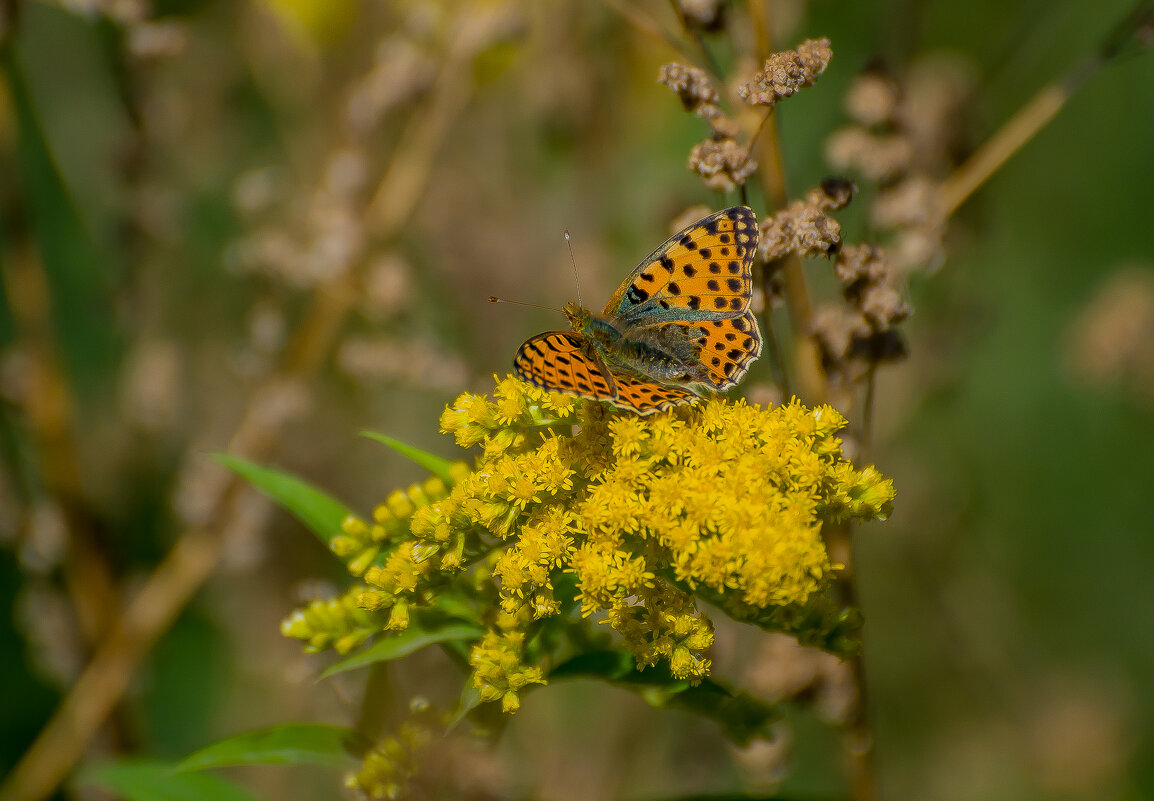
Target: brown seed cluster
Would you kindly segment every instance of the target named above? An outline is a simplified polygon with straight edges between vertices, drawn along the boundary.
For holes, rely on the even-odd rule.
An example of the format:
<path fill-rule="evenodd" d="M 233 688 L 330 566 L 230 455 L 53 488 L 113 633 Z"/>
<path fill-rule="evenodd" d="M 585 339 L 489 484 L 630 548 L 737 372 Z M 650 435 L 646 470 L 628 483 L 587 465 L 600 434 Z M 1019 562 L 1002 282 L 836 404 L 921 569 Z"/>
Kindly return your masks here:
<path fill-rule="evenodd" d="M 812 332 L 819 346 L 824 370 L 832 383 L 846 385 L 862 378 L 874 367 L 881 363 L 899 360 L 907 355 L 905 340 L 894 326 L 909 317 L 910 311 L 894 282 L 893 271 L 883 251 L 870 245 L 843 246 L 835 258 L 834 274 L 842 284 L 845 303 L 823 307 L 814 315 Z"/>
<path fill-rule="evenodd" d="M 1111 274 L 1095 292 L 1073 322 L 1067 334 L 1065 358 L 1068 368 L 1076 378 L 1100 391 L 1104 387 L 1118 387 L 1133 393 L 1148 403 L 1154 402 L 1154 269 L 1147 265 L 1122 268 Z"/>
<path fill-rule="evenodd" d="M 788 50 L 773 54 L 766 60 L 763 71 L 757 74 L 752 80 L 738 89 L 739 96 L 748 104 L 765 106 L 771 108 L 781 100 L 792 95 L 801 89 L 813 85 L 818 77 L 827 67 L 832 57 L 831 40 L 823 38 L 815 40 L 806 40 L 795 50 Z"/>
<path fill-rule="evenodd" d="M 722 115 L 718 94 L 705 72 L 699 68 L 675 63 L 671 63 L 661 66 L 658 81 L 677 93 L 686 111 L 692 112 L 706 120 L 712 120 Z"/>
<path fill-rule="evenodd" d="M 674 90 L 681 100 L 684 108 L 709 122 L 713 132 L 712 136 L 694 146 L 688 160 L 688 168 L 700 176 L 708 187 L 716 191 L 729 192 L 742 185 L 757 168 L 757 163 L 749 157 L 748 149 L 736 140 L 738 129 L 737 122 L 723 113 L 719 105 L 719 94 L 704 71 L 698 68 L 675 63 L 662 65 L 658 81 Z"/>
<path fill-rule="evenodd" d="M 707 186 L 711 189 L 723 192 L 729 192 L 742 185 L 756 169 L 757 163 L 749 157 L 748 150 L 731 137 L 713 137 L 695 145 L 689 156 L 689 169 L 701 176 Z"/>
<path fill-rule="evenodd" d="M 835 253 L 841 247 L 840 224 L 828 214 L 844 208 L 849 202 L 857 188 L 852 182 L 842 179 L 828 179 L 817 188 L 810 191 L 804 200 L 794 201 L 788 208 L 762 221 L 759 249 L 762 260 L 766 262 L 776 261 L 793 251 L 804 258 Z"/>
<path fill-rule="evenodd" d="M 676 4 L 686 26 L 706 32 L 711 32 L 719 30 L 723 27 L 725 4 L 718 0 L 677 0 Z"/>

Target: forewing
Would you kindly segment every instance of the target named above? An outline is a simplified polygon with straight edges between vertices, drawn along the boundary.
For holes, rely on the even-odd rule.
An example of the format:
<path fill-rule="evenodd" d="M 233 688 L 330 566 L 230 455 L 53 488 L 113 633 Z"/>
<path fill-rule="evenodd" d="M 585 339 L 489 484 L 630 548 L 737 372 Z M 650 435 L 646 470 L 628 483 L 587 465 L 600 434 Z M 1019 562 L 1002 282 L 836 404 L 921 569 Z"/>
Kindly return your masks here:
<path fill-rule="evenodd" d="M 646 415 L 682 404 L 694 402 L 699 399 L 696 394 L 686 389 L 657 384 L 642 378 L 636 378 L 617 373 L 614 377 L 616 383 L 617 393 L 613 403 L 618 406 L 635 412 L 641 415 Z"/>
<path fill-rule="evenodd" d="M 605 307 L 604 314 L 633 327 L 677 320 L 691 321 L 723 319 L 742 315 L 748 308 L 752 292 L 752 265 L 759 234 L 755 215 L 749 207 L 739 206 L 717 212 L 695 223 L 672 237 L 651 253 L 624 282 Z"/>
<path fill-rule="evenodd" d="M 564 392 L 598 400 L 613 400 L 616 395 L 613 378 L 599 361 L 589 353 L 590 347 L 588 340 L 581 333 L 569 332 L 547 332 L 533 337 L 520 347 L 514 358 L 514 369 L 521 378 L 546 390 Z"/>

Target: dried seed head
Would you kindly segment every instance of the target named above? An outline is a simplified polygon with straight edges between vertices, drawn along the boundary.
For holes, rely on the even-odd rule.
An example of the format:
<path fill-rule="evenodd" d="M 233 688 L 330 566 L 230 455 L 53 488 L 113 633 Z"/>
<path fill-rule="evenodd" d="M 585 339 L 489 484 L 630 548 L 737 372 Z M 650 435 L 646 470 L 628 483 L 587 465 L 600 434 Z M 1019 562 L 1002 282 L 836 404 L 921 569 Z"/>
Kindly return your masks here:
<path fill-rule="evenodd" d="M 810 191 L 807 196 L 808 202 L 824 211 L 837 211 L 846 207 L 859 189 L 853 181 L 843 177 L 832 177 L 824 179 L 816 189 Z"/>
<path fill-rule="evenodd" d="M 703 31 L 710 32 L 718 30 L 722 27 L 724 6 L 719 0 L 677 0 L 676 4 L 680 11 L 686 25 Z"/>
<path fill-rule="evenodd" d="M 728 192 L 743 184 L 756 169 L 757 163 L 749 158 L 747 150 L 730 137 L 708 139 L 695 146 L 691 152 L 688 165 L 690 170 L 701 176 L 709 188 L 724 192 Z"/>
<path fill-rule="evenodd" d="M 818 346 L 824 371 L 832 383 L 845 386 L 861 379 L 879 364 L 904 358 L 908 353 L 904 340 L 896 329 L 873 331 L 863 313 L 851 307 L 843 306 L 828 306 L 820 309 L 815 313 L 811 326 L 811 332 Z"/>
<path fill-rule="evenodd" d="M 874 137 L 864 127 L 852 126 L 836 132 L 826 141 L 826 160 L 837 169 L 856 171 L 873 181 L 879 182 L 889 180 L 909 169 L 913 156 L 913 145 L 904 135 L 895 134 Z"/>
<path fill-rule="evenodd" d="M 802 257 L 824 255 L 834 251 L 840 246 L 840 224 L 816 206 L 805 205 L 799 207 L 793 219 L 794 229 L 795 248 Z"/>
<path fill-rule="evenodd" d="M 862 125 L 869 127 L 878 126 L 892 122 L 898 109 L 900 94 L 899 86 L 895 80 L 882 72 L 875 71 L 861 74 L 854 80 L 846 94 L 845 102 L 846 110 L 851 118 Z"/>
<path fill-rule="evenodd" d="M 889 262 L 885 252 L 868 245 L 845 246 L 837 256 L 834 268 L 836 276 L 845 286 L 842 292 L 847 304 L 823 308 L 814 317 L 811 330 L 820 350 L 824 370 L 833 383 L 847 384 L 858 380 L 879 363 L 903 358 L 907 353 L 904 339 L 893 326 L 909 316 L 910 309 L 893 283 Z"/>
<path fill-rule="evenodd" d="M 795 201 L 788 208 L 761 222 L 759 249 L 763 262 L 774 262 L 792 251 L 803 257 L 822 256 L 837 252 L 841 248 L 840 224 L 825 212 L 845 207 L 856 188 L 852 183 L 843 179 L 828 179 L 818 188 L 810 191 L 805 200 Z"/>
<path fill-rule="evenodd" d="M 850 284 L 860 281 L 880 282 L 888 276 L 888 267 L 880 250 L 872 246 L 863 244 L 843 247 L 835 264 L 835 276 L 845 284 Z"/>
<path fill-rule="evenodd" d="M 892 285 L 867 283 L 861 288 L 860 295 L 852 300 L 860 308 L 867 322 L 876 330 L 880 331 L 904 320 L 910 315 L 911 309 L 902 299 L 900 294 Z"/>
<path fill-rule="evenodd" d="M 1154 271 L 1145 266 L 1123 268 L 1111 275 L 1095 293 L 1073 322 L 1067 336 L 1066 361 L 1077 378 L 1097 388 L 1107 384 L 1118 384 L 1136 391 L 1147 399 L 1154 399 Z"/>
<path fill-rule="evenodd" d="M 861 313 L 874 332 L 880 332 L 907 318 L 911 311 L 893 284 L 890 263 L 884 252 L 870 245 L 846 246 L 838 255 L 834 266 L 835 276 L 846 285 L 843 293 L 847 301 Z"/>
<path fill-rule="evenodd" d="M 828 364 L 839 362 L 849 357 L 855 339 L 862 339 L 870 335 L 870 328 L 861 314 L 843 305 L 826 305 L 816 310 L 811 323 L 811 332 L 817 341 L 828 369 Z"/>
<path fill-rule="evenodd" d="M 806 40 L 795 50 L 789 50 L 773 54 L 766 60 L 763 71 L 738 89 L 739 96 L 749 104 L 773 107 L 776 103 L 801 89 L 812 85 L 827 66 L 832 56 L 831 40 L 823 38 L 816 40 Z"/>
<path fill-rule="evenodd" d="M 919 175 L 910 177 L 879 192 L 874 201 L 871 211 L 871 219 L 876 226 L 883 229 L 892 229 L 905 228 L 936 222 L 941 217 L 936 209 L 938 197 L 938 185 L 926 177 Z"/>
<path fill-rule="evenodd" d="M 907 273 L 914 270 L 932 270 L 941 265 L 944 259 L 946 224 L 939 223 L 900 230 L 897 237 L 888 249 L 890 253 L 895 269 Z"/>
<path fill-rule="evenodd" d="M 723 115 L 718 105 L 719 96 L 705 72 L 699 68 L 675 63 L 671 63 L 661 66 L 658 81 L 677 93 L 686 111 L 690 111 L 705 119 L 710 120 Z"/>

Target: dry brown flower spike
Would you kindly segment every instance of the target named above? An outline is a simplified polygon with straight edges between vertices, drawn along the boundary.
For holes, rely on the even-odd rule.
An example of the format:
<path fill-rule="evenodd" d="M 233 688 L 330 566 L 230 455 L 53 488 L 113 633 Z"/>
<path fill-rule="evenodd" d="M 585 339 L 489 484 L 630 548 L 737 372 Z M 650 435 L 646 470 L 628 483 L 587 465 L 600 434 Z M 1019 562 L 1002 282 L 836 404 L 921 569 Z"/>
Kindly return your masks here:
<path fill-rule="evenodd" d="M 818 77 L 827 67 L 832 57 L 831 41 L 826 38 L 804 41 L 796 50 L 788 50 L 773 54 L 766 60 L 763 71 L 757 74 L 753 80 L 737 89 L 739 96 L 749 104 L 766 106 L 772 108 L 776 103 L 803 88 L 813 85 Z"/>

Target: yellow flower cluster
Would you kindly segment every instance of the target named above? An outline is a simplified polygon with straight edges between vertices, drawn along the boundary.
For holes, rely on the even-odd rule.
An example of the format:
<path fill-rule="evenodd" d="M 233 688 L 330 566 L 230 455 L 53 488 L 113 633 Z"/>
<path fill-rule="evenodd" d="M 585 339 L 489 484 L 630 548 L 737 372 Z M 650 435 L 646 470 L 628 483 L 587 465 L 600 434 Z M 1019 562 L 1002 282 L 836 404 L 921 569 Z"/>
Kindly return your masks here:
<path fill-rule="evenodd" d="M 554 655 L 534 638 L 535 622 L 577 611 L 614 629 L 640 668 L 665 663 L 674 677 L 695 682 L 709 674 L 713 624 L 697 607 L 696 597 L 705 597 L 739 619 L 805 636 L 829 634 L 850 619 L 826 593 L 836 567 L 824 547 L 822 525 L 846 519 L 885 518 L 894 495 L 892 483 L 871 467 L 859 470 L 843 458 L 837 433 L 847 422 L 830 406 L 808 409 L 795 400 L 768 410 L 716 398 L 645 417 L 617 413 L 602 404 L 540 390 L 511 376 L 498 382 L 493 397 L 463 394 L 442 415 L 440 427 L 462 446 L 480 448 L 474 468 L 455 467 L 451 486 L 435 479 L 393 496 L 374 513 L 374 523 L 350 520 L 332 547 L 350 558 L 349 569 L 365 583 L 340 601 L 344 610 L 351 599 L 378 629 L 405 629 L 412 609 L 438 601 L 455 581 L 489 631 L 471 650 L 472 681 L 484 700 L 500 700 L 506 712 L 517 710 L 523 688 L 546 681 L 541 667 Z M 301 622 L 308 610 L 286 621 L 285 630 L 317 647 L 346 642 L 356 627 L 331 634 Z"/>
<path fill-rule="evenodd" d="M 507 542 L 493 569 L 503 614 L 499 622 L 506 633 L 562 611 L 553 583 L 563 573 L 573 573 L 583 616 L 601 615 L 622 637 L 641 667 L 667 660 L 674 676 L 697 681 L 709 673 L 709 660 L 703 656 L 712 642 L 712 623 L 696 609 L 691 593 L 703 587 L 713 596 L 729 596 L 751 610 L 773 607 L 801 609 L 829 585 L 833 568 L 821 536 L 822 523 L 850 517 L 862 520 L 888 515 L 894 487 L 873 468 L 858 470 L 842 457 L 837 433 L 847 422 L 830 406 L 809 409 L 794 401 L 771 410 L 715 399 L 644 418 L 609 413 L 603 405 L 543 391 L 510 377 L 498 383 L 494 399 L 464 394 L 442 415 L 442 428 L 463 446 L 480 445 L 483 452 L 472 475 L 454 487 L 449 499 L 458 521 L 446 520 L 450 530 L 475 530 Z M 486 663 L 474 651 L 474 665 L 479 674 Z M 575 435 L 559 430 L 571 423 L 579 424 Z"/>
<path fill-rule="evenodd" d="M 384 619 L 377 613 L 366 609 L 359 601 L 362 587 L 355 587 L 338 598 L 313 600 L 307 607 L 295 611 L 281 623 L 281 633 L 285 636 L 305 640 L 305 651 L 316 652 L 331 648 L 342 654 L 347 653 L 381 630 Z"/>
<path fill-rule="evenodd" d="M 542 668 L 535 666 L 526 666 L 523 661 L 524 632 L 518 631 L 499 632 L 491 631 L 485 634 L 470 654 L 470 663 L 474 668 L 473 684 L 480 692 L 482 701 L 501 701 L 503 712 L 514 713 L 520 706 L 519 692 L 528 684 L 545 684 Z"/>
<path fill-rule="evenodd" d="M 330 540 L 329 545 L 334 554 L 343 559 L 350 574 L 365 579 L 337 599 L 314 601 L 291 615 L 281 623 L 281 634 L 306 641 L 306 649 L 312 652 L 331 648 L 345 654 L 383 629 L 401 631 L 408 626 L 410 603 L 417 593 L 419 578 L 429 573 L 433 565 L 427 562 L 429 550 L 413 540 L 412 519 L 416 512 L 446 497 L 449 491 L 443 479 L 431 477 L 422 484 L 414 484 L 406 490 L 396 490 L 374 509 L 371 523 L 351 515 L 342 522 L 341 532 Z M 464 463 L 455 463 L 449 468 L 452 478 L 467 476 L 470 471 Z"/>
<path fill-rule="evenodd" d="M 434 739 L 434 734 L 430 727 L 419 722 L 407 721 L 400 725 L 396 733 L 383 739 L 366 752 L 360 769 L 346 778 L 346 786 L 359 791 L 365 799 L 394 799 L 404 797 L 410 781 L 419 771 L 422 756 Z"/>

